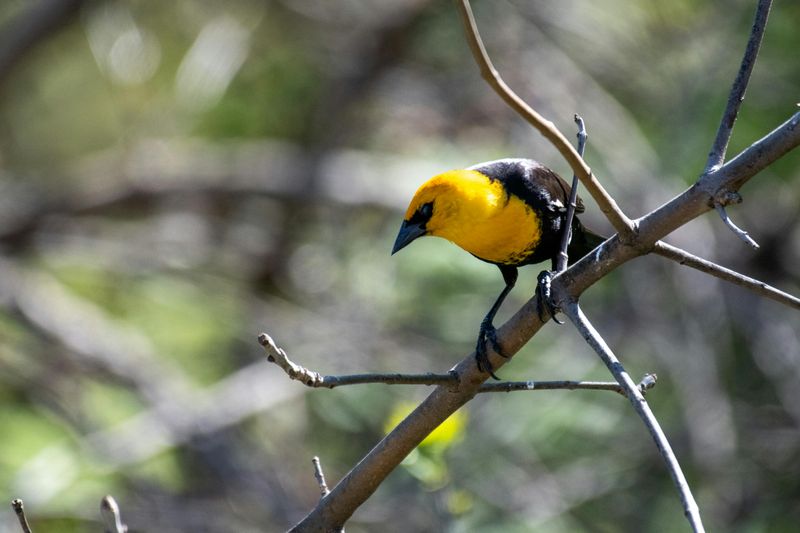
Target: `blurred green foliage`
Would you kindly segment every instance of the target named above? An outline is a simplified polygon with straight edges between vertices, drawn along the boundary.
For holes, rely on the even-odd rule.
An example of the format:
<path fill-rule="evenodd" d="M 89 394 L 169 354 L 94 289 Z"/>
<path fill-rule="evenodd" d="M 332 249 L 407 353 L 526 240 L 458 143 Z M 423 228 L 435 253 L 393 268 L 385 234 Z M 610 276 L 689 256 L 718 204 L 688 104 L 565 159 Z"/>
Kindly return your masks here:
<path fill-rule="evenodd" d="M 403 210 L 415 187 L 435 172 L 499 157 L 532 156 L 566 174 L 557 153 L 497 99 L 478 75 L 451 4 L 416 0 L 172 2 L 88 0 L 16 53 L 14 65 L 0 72 L 0 486 L 7 499 L 23 498 L 35 531 L 100 531 L 98 506 L 103 494 L 114 494 L 132 531 L 283 531 L 315 504 L 318 494 L 309 459 L 319 454 L 330 485 L 340 479 L 428 389 L 377 385 L 308 391 L 265 362 L 254 337 L 265 330 L 298 362 L 324 374 L 445 371 L 472 349 L 479 321 L 503 284 L 498 272 L 443 241 L 425 239 L 394 257 L 388 256 Z M 800 416 L 794 396 L 800 376 L 800 322 L 795 312 L 657 258 L 645 257 L 626 265 L 586 293 L 581 304 L 635 377 L 654 371 L 660 380 L 648 397 L 686 471 L 710 531 L 791 532 L 800 519 Z M 627 213 L 638 217 L 668 200 L 696 179 L 703 166 L 751 25 L 754 2 L 476 1 L 474 8 L 488 48 L 506 81 L 567 133 L 577 111 L 588 121 L 591 166 Z M 622 397 L 607 392 L 540 392 L 481 395 L 467 406 L 449 436 L 415 451 L 354 516 L 347 531 L 666 532 L 686 530 L 677 496 L 645 430 Z M 671 242 L 795 294 L 800 292 L 800 156 L 793 152 L 752 180 L 731 215 L 763 245 L 757 253 L 746 248 L 710 214 L 671 235 Z M 728 153 L 734 155 L 796 112 L 800 82 L 800 2 L 777 2 Z M 571 327 L 548 325 L 500 374 L 505 379 L 610 379 Z M 34 26 L 21 23 L 33 3 L 12 1 L 0 4 L 0 55 Z M 532 293 L 538 268 L 525 269 L 498 318 L 510 316 Z M 590 200 L 586 225 L 611 232 Z M 9 508 L 0 515 L 0 532 L 19 530 Z"/>

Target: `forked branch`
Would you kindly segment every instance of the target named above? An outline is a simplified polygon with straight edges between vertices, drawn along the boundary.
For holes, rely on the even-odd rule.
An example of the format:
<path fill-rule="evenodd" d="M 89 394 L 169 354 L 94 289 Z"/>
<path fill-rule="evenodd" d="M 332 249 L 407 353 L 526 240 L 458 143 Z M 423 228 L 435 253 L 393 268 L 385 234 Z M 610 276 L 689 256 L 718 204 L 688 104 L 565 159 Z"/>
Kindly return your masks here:
<path fill-rule="evenodd" d="M 725 110 L 722 117 L 705 169 L 706 174 L 719 168 L 724 163 L 727 148 L 740 107 L 743 101 L 752 71 L 756 61 L 766 26 L 772 0 L 759 0 L 749 39 L 742 59 L 738 73 L 732 85 Z M 714 206 L 721 219 L 732 232 L 752 248 L 756 249 L 760 246 L 749 236 L 748 232 L 741 229 L 730 219 L 725 209 L 729 202 L 716 196 L 714 200 Z M 725 197 L 733 195 L 739 198 L 737 203 L 742 201 L 738 195 L 728 191 Z"/>

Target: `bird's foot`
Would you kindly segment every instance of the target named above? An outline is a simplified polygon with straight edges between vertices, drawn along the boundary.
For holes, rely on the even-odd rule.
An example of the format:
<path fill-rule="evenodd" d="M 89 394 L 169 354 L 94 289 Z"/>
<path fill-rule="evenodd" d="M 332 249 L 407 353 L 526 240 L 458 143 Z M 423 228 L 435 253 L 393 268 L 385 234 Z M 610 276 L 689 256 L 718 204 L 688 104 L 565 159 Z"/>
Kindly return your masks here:
<path fill-rule="evenodd" d="M 478 368 L 481 372 L 486 372 L 496 380 L 500 380 L 493 372 L 493 368 L 488 356 L 487 347 L 487 343 L 491 344 L 492 349 L 501 356 L 508 358 L 502 352 L 497 339 L 496 330 L 490 320 L 484 319 L 481 324 L 476 347 L 476 360 Z"/>
<path fill-rule="evenodd" d="M 553 299 L 551 288 L 553 274 L 546 270 L 539 273 L 536 291 L 538 297 L 537 304 L 537 313 L 541 321 L 545 322 L 547 313 L 557 324 L 564 324 L 564 322 L 557 318 L 556 314 L 561 310 Z"/>

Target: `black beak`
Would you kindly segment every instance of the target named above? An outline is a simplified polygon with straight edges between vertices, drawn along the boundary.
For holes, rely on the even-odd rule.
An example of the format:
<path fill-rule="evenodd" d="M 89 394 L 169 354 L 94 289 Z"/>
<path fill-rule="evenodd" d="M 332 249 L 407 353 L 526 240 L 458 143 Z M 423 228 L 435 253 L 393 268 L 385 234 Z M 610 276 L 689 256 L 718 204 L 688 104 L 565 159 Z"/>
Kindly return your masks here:
<path fill-rule="evenodd" d="M 394 254 L 406 246 L 419 237 L 425 235 L 426 231 L 423 224 L 412 224 L 407 221 L 403 221 L 395 242 L 391 253 Z"/>

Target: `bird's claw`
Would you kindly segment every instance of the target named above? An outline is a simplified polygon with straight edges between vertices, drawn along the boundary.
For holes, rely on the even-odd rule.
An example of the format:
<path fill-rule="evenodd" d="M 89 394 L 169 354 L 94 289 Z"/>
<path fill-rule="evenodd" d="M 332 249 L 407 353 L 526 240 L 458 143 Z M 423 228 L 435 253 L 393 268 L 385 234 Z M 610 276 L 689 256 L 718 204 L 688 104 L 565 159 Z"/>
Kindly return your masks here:
<path fill-rule="evenodd" d="M 565 324 L 555 315 L 561 310 L 555 302 L 552 295 L 551 286 L 553 274 L 549 271 L 545 270 L 538 275 L 536 293 L 538 297 L 537 304 L 537 313 L 541 321 L 545 322 L 547 313 L 557 324 Z"/>
<path fill-rule="evenodd" d="M 489 359 L 487 349 L 487 343 L 491 345 L 492 349 L 499 355 L 506 358 L 508 357 L 503 354 L 497 339 L 496 329 L 490 321 L 484 320 L 481 325 L 476 347 L 476 360 L 478 368 L 481 372 L 486 372 L 496 380 L 500 379 L 494 374 L 492 365 Z"/>

